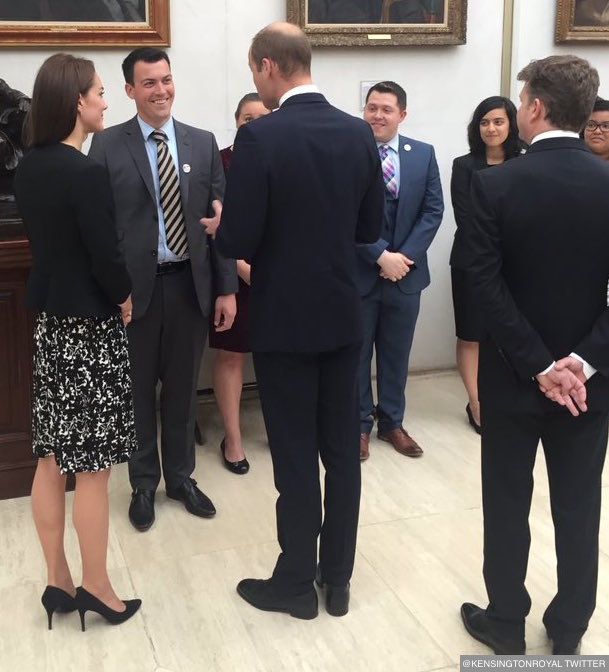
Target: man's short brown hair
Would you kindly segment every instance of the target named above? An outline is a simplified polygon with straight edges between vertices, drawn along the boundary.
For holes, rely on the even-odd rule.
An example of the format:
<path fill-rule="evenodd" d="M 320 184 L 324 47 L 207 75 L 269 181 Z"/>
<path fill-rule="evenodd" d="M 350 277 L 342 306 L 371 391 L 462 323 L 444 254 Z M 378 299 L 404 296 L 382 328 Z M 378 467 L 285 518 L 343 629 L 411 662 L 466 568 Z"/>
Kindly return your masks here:
<path fill-rule="evenodd" d="M 253 39 L 250 51 L 251 59 L 259 72 L 262 67 L 262 61 L 264 57 L 276 63 L 282 76 L 288 78 L 297 73 L 310 74 L 311 62 L 311 45 L 305 34 L 294 26 L 295 30 L 285 30 L 271 24 L 258 32 Z"/>
<path fill-rule="evenodd" d="M 597 95 L 600 81 L 597 70 L 590 65 L 588 61 L 573 55 L 554 55 L 543 59 L 533 61 L 519 72 L 517 79 L 526 83 L 528 98 L 531 101 L 537 98 L 545 105 L 547 121 L 559 129 L 579 132 L 588 119 Z"/>

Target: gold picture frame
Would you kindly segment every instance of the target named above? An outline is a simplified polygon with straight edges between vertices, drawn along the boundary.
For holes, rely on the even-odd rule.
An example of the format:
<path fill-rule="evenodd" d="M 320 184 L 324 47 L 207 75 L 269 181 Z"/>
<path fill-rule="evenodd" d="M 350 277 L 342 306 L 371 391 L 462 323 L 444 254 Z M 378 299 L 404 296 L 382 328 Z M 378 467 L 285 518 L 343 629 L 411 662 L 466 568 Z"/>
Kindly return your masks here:
<path fill-rule="evenodd" d="M 313 46 L 366 46 L 377 47 L 419 45 L 459 45 L 466 44 L 467 0 L 287 0 L 287 20 L 301 27 L 308 36 Z"/>
<path fill-rule="evenodd" d="M 11 47 L 53 47 L 57 46 L 112 47 L 130 47 L 148 45 L 163 47 L 170 46 L 169 0 L 124 0 L 116 3 L 114 13 L 109 12 L 107 3 L 99 4 L 99 16 L 103 16 L 103 20 L 95 19 L 95 5 L 90 2 L 86 5 L 75 0 L 0 0 L 0 48 Z M 119 11 L 124 12 L 122 21 Z M 81 13 L 86 9 L 89 15 Z"/>
<path fill-rule="evenodd" d="M 557 0 L 556 20 L 555 43 L 601 43 L 609 41 L 609 0 Z"/>

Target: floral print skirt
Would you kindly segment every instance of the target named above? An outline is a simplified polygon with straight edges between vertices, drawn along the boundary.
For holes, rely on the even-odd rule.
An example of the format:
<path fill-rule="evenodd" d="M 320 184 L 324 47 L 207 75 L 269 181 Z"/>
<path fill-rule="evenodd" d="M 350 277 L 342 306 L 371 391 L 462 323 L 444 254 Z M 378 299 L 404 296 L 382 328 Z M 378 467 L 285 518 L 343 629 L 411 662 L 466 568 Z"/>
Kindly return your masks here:
<path fill-rule="evenodd" d="M 108 318 L 94 317 L 57 317 L 42 312 L 37 316 L 34 339 L 34 352 L 32 435 L 33 452 L 39 457 L 54 456 L 61 473 L 96 472 L 115 464 L 127 461 L 137 446 L 134 421 L 129 359 L 126 334 L 120 315 L 114 315 Z"/>

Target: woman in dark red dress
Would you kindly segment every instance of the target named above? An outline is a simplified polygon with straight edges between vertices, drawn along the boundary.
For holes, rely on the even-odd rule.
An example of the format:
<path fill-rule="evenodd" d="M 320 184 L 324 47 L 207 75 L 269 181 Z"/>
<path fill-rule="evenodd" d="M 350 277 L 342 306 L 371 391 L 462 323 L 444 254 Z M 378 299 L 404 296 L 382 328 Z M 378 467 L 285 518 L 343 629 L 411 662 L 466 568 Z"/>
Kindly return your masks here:
<path fill-rule="evenodd" d="M 250 264 L 245 260 L 237 260 L 237 270 L 239 278 L 239 289 L 237 295 L 237 316 L 231 329 L 224 332 L 216 332 L 211 323 L 209 333 L 209 346 L 217 350 L 213 373 L 214 392 L 223 420 L 225 435 L 220 446 L 225 465 L 232 473 L 245 474 L 249 469 L 249 464 L 245 456 L 242 443 L 239 418 L 240 400 L 243 381 L 243 366 L 246 353 L 250 351 L 248 328 L 248 298 L 250 279 Z M 262 103 L 257 93 L 248 93 L 240 100 L 235 113 L 237 128 L 246 123 L 270 112 Z M 225 171 L 228 172 L 233 151 L 231 146 L 220 151 Z"/>

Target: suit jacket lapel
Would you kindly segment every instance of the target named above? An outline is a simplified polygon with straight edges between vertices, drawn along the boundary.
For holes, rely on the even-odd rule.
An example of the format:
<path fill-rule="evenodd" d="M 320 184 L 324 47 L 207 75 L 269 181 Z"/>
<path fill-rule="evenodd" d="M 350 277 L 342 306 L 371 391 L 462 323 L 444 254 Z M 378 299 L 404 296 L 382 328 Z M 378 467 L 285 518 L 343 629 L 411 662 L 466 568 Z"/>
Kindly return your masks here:
<path fill-rule="evenodd" d="M 187 129 L 181 124 L 174 120 L 174 125 L 176 137 L 178 156 L 178 166 L 176 166 L 179 175 L 180 189 L 184 213 L 186 213 L 186 205 L 188 201 L 190 172 L 185 172 L 182 167 L 185 165 L 191 166 L 192 148 L 190 142 L 190 138 Z"/>
<path fill-rule="evenodd" d="M 125 125 L 126 144 L 133 158 L 137 168 L 152 198 L 156 203 L 156 195 L 150 165 L 143 138 L 141 129 L 136 116 Z"/>
<path fill-rule="evenodd" d="M 400 163 L 400 184 L 398 208 L 396 218 L 395 235 L 399 227 L 399 223 L 404 221 L 404 214 L 405 210 L 408 206 L 408 196 L 411 187 L 412 173 L 410 164 L 412 152 L 404 150 L 404 147 L 409 145 L 406 137 L 400 135 L 399 140 L 398 155 Z M 398 236 L 395 240 L 401 240 Z"/>

